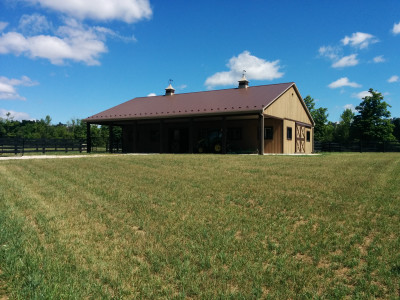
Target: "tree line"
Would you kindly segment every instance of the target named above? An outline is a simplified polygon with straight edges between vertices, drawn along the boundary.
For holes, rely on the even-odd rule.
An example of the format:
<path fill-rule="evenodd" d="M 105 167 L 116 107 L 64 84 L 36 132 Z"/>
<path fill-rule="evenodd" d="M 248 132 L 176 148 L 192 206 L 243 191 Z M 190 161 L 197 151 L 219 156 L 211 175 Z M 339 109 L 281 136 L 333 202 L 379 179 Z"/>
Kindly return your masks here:
<path fill-rule="evenodd" d="M 391 106 L 385 102 L 382 94 L 372 89 L 369 89 L 369 95 L 363 98 L 361 103 L 355 107 L 355 113 L 350 109 L 345 109 L 341 115 L 339 122 L 334 122 L 328 121 L 328 109 L 322 107 L 316 108 L 314 100 L 310 95 L 304 98 L 305 103 L 313 118 L 315 123 L 314 132 L 314 137 L 315 141 L 326 142 L 331 142 L 346 143 L 358 141 L 376 142 L 389 141 L 400 141 L 400 118 L 391 118 L 391 114 L 389 110 Z"/>
<path fill-rule="evenodd" d="M 51 124 L 52 118 L 47 115 L 44 119 L 36 120 L 21 120 L 23 121 L 14 120 L 10 113 L 7 113 L 5 118 L 0 118 L 0 137 L 35 139 L 63 139 L 86 140 L 87 129 L 86 124 L 79 119 L 72 119 L 65 124 L 61 123 L 55 124 Z M 108 142 L 109 134 L 109 130 L 108 126 L 101 126 L 91 125 L 91 136 L 95 146 L 104 146 Z M 114 128 L 114 135 L 118 137 L 121 133 L 119 128 Z"/>

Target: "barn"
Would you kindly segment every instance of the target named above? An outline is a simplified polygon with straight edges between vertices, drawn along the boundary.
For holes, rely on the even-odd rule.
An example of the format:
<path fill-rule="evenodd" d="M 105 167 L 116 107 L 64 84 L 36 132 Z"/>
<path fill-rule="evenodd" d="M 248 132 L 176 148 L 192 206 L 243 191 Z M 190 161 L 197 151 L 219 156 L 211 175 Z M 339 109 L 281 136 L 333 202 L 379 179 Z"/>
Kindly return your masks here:
<path fill-rule="evenodd" d="M 136 98 L 84 119 L 87 124 L 88 142 L 88 152 L 91 148 L 90 124 L 109 125 L 112 133 L 113 126 L 120 126 L 122 130 L 122 151 L 126 153 L 253 153 L 261 154 L 272 153 L 281 153 L 285 154 L 302 153 L 308 154 L 313 152 L 313 134 L 314 122 L 294 82 L 256 86 L 249 86 L 249 82 L 244 75 L 236 88 L 188 93 L 177 94 L 171 84 L 165 90 L 165 94 L 161 96 L 145 97 Z M 110 145 L 114 136 L 110 134 Z"/>

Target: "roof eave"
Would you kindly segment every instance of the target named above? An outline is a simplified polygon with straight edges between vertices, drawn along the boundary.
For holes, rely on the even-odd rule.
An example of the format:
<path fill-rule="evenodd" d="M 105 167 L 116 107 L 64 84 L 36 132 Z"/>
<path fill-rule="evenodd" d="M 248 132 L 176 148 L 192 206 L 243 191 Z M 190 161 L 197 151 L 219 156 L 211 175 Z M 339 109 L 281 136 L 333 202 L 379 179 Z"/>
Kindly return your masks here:
<path fill-rule="evenodd" d="M 115 118 L 108 118 L 94 119 L 88 118 L 81 120 L 86 123 L 97 124 L 113 122 L 124 121 L 150 120 L 153 119 L 180 119 L 185 118 L 208 117 L 224 116 L 233 115 L 237 115 L 258 114 L 262 114 L 263 110 L 245 110 L 247 111 L 223 112 L 215 112 L 203 114 L 195 114 L 173 115 L 164 116 L 162 115 L 156 115 L 141 117 L 137 117 Z"/>

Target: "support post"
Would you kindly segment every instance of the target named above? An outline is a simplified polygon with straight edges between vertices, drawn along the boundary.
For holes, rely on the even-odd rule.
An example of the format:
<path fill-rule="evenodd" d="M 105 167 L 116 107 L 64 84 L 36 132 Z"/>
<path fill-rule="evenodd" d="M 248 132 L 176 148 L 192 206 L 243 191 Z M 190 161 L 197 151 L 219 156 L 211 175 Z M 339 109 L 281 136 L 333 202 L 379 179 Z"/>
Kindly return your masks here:
<path fill-rule="evenodd" d="M 160 153 L 163 153 L 164 151 L 164 121 L 162 120 L 160 120 L 160 126 L 159 130 L 160 140 Z"/>
<path fill-rule="evenodd" d="M 138 152 L 137 143 L 137 121 L 134 121 L 133 126 L 133 130 L 132 134 L 133 136 L 133 152 L 136 153 Z"/>
<path fill-rule="evenodd" d="M 226 116 L 222 117 L 222 149 L 222 154 L 226 154 L 227 150 L 227 133 Z"/>
<path fill-rule="evenodd" d="M 260 133 L 260 137 L 259 154 L 262 155 L 264 154 L 264 115 L 261 113 L 259 116 L 259 121 Z"/>
<path fill-rule="evenodd" d="M 312 136 L 312 140 L 311 138 L 312 144 L 312 153 L 315 153 L 315 145 L 314 132 L 314 128 L 313 126 L 311 132 Z"/>
<path fill-rule="evenodd" d="M 194 118 L 190 118 L 189 123 L 189 151 L 187 151 L 191 154 L 195 153 L 194 152 L 194 140 L 193 142 L 194 136 L 193 119 Z"/>
<path fill-rule="evenodd" d="M 113 126 L 111 125 L 109 125 L 109 153 L 113 153 L 114 141 Z"/>

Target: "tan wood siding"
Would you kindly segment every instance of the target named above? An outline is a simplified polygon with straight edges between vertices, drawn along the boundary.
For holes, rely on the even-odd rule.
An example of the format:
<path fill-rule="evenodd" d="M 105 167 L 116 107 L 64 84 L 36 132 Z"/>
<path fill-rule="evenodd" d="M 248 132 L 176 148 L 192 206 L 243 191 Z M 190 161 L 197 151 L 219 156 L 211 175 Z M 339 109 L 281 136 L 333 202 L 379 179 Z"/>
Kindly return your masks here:
<path fill-rule="evenodd" d="M 311 132 L 309 133 L 310 135 L 310 141 L 306 141 L 308 140 L 306 138 L 305 144 L 305 153 L 308 154 L 312 153 L 313 147 L 313 130 L 310 128 L 306 128 L 306 136 L 307 138 L 307 132 Z"/>
<path fill-rule="evenodd" d="M 302 104 L 302 100 L 298 96 L 298 95 L 293 87 L 292 87 L 282 95 L 266 109 L 264 113 L 267 115 L 275 116 L 283 119 L 287 119 L 296 120 L 296 121 L 311 125 L 312 123 L 305 109 Z"/>
<path fill-rule="evenodd" d="M 283 146 L 283 153 L 288 154 L 294 153 L 295 151 L 295 122 L 293 121 L 287 120 L 283 120 L 283 134 L 284 132 L 283 139 L 284 137 Z M 289 140 L 287 137 L 287 129 L 288 127 L 292 128 L 292 138 Z"/>
<path fill-rule="evenodd" d="M 264 127 L 272 127 L 273 129 L 273 139 L 271 140 L 264 139 L 264 153 L 282 153 L 283 149 L 282 148 L 283 144 L 282 143 L 282 129 L 283 121 L 278 119 L 265 118 L 264 123 Z"/>

